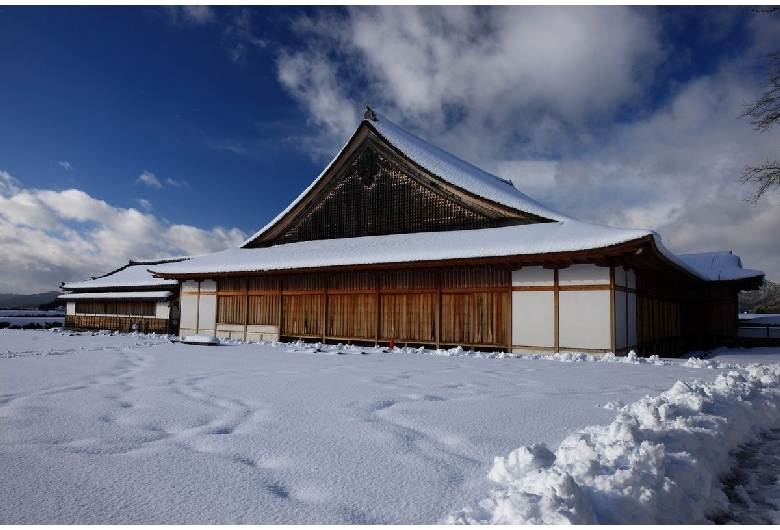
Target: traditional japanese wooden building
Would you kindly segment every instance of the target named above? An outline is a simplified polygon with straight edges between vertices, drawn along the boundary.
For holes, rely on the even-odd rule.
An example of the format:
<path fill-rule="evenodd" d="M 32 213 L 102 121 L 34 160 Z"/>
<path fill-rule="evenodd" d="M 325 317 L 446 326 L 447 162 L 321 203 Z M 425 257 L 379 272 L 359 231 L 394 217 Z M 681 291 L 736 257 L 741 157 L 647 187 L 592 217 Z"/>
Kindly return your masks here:
<path fill-rule="evenodd" d="M 125 332 L 137 331 L 147 333 L 178 333 L 178 301 L 179 281 L 154 278 L 147 268 L 169 262 L 173 260 L 157 260 L 155 261 L 131 261 L 126 265 L 103 276 L 80 282 L 63 283 L 62 290 L 71 291 L 58 297 L 66 303 L 65 327 L 71 329 L 94 330 L 113 330 Z M 183 259 L 176 257 L 173 261 Z"/>
<path fill-rule="evenodd" d="M 739 258 L 728 252 L 677 257 L 663 247 L 659 236 L 651 231 L 614 228 L 582 222 L 554 211 L 527 197 L 511 184 L 434 147 L 367 109 L 363 121 L 338 155 L 302 194 L 273 220 L 238 248 L 173 263 L 161 263 L 147 267 L 159 279 L 180 282 L 181 333 L 245 339 L 331 341 L 377 344 L 420 345 L 436 348 L 453 346 L 518 352 L 539 351 L 625 352 L 633 348 L 643 354 L 669 354 L 726 343 L 736 338 L 738 291 L 757 288 L 764 278 L 761 272 L 742 269 Z"/>

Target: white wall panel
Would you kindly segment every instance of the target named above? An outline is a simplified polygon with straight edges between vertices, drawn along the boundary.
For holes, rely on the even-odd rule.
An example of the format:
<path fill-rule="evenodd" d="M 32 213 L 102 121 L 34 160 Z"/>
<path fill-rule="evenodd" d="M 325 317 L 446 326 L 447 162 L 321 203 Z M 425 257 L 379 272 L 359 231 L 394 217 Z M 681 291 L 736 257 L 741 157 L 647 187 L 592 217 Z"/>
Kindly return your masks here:
<path fill-rule="evenodd" d="M 610 267 L 599 267 L 595 265 L 583 264 L 573 265 L 559 270 L 559 284 L 563 286 L 568 285 L 609 285 L 610 281 Z"/>
<path fill-rule="evenodd" d="M 66 315 L 75 315 L 75 301 L 69 301 L 67 302 L 66 303 Z"/>
<path fill-rule="evenodd" d="M 186 280 L 181 285 L 181 291 L 184 293 L 197 293 L 199 289 L 199 282 L 191 280 Z"/>
<path fill-rule="evenodd" d="M 554 283 L 554 271 L 550 269 L 545 269 L 541 266 L 536 266 L 532 267 L 525 267 L 519 270 L 512 272 L 512 286 L 548 286 L 552 287 Z"/>
<path fill-rule="evenodd" d="M 156 318 L 161 319 L 168 319 L 170 315 L 170 302 L 166 301 L 158 301 L 156 304 Z"/>
<path fill-rule="evenodd" d="M 627 283 L 628 288 L 632 289 L 636 289 L 636 275 L 634 271 L 633 270 L 629 270 L 627 274 Z"/>
<path fill-rule="evenodd" d="M 554 293 L 550 291 L 514 291 L 512 295 L 512 341 L 514 345 L 525 346 L 554 347 Z"/>
<path fill-rule="evenodd" d="M 610 324 L 610 290 L 602 291 L 562 291 L 559 295 L 559 347 L 569 349 L 611 349 Z"/>
<path fill-rule="evenodd" d="M 181 334 L 190 334 L 185 332 L 185 330 L 197 330 L 198 302 L 198 295 L 186 295 L 180 297 L 180 330 Z"/>
<path fill-rule="evenodd" d="M 200 293 L 207 292 L 216 292 L 217 288 L 216 281 L 212 280 L 205 280 L 200 282 Z"/>
<path fill-rule="evenodd" d="M 198 333 L 201 334 L 213 335 L 215 330 L 216 324 L 217 296 L 215 295 L 205 295 L 201 292 L 199 299 L 198 328 Z"/>

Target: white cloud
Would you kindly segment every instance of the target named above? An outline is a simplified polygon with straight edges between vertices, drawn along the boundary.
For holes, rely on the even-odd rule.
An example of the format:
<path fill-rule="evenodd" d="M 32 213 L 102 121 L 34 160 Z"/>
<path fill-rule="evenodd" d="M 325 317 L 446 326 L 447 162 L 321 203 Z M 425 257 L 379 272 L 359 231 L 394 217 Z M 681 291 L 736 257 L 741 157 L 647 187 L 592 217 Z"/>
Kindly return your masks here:
<path fill-rule="evenodd" d="M 411 132 L 483 168 L 513 180 L 518 188 L 558 211 L 589 221 L 658 230 L 668 248 L 678 253 L 729 249 L 742 256 L 745 266 L 765 270 L 770 279 L 780 280 L 780 253 L 776 234 L 780 232 L 780 191 L 755 207 L 741 200 L 751 191 L 736 182 L 744 167 L 777 156 L 780 130 L 758 135 L 739 116 L 745 103 L 761 93 L 755 66 L 760 55 L 780 45 L 777 17 L 754 15 L 743 29 L 752 32 L 750 49 L 723 56 L 708 75 L 661 87 L 671 94 L 662 102 L 649 89 L 664 76 L 669 64 L 685 60 L 686 50 L 674 50 L 662 38 L 662 22 L 655 9 L 626 7 L 567 7 L 437 8 L 433 7 L 350 7 L 346 20 L 334 17 L 330 11 L 297 19 L 292 28 L 305 44 L 302 48 L 282 50 L 277 57 L 277 78 L 303 107 L 317 131 L 301 143 L 314 155 L 327 160 L 350 136 L 366 103 Z M 714 7 L 720 33 L 733 29 L 734 12 Z"/>
<path fill-rule="evenodd" d="M 186 25 L 197 26 L 207 24 L 215 20 L 216 17 L 212 8 L 204 5 L 196 5 L 192 6 L 165 6 L 164 8 L 170 22 L 176 25 Z"/>
<path fill-rule="evenodd" d="M 174 225 L 151 214 L 134 209 L 117 208 L 82 191 L 73 189 L 64 191 L 24 189 L 15 178 L 5 171 L 0 171 L 0 271 L 0 292 L 31 293 L 55 289 L 64 281 L 78 281 L 110 271 L 132 259 L 142 259 L 213 252 L 241 244 L 248 237 L 241 230 L 218 227 L 208 230 L 186 225 Z"/>
<path fill-rule="evenodd" d="M 472 7 L 388 7 L 351 9 L 345 21 L 326 14 L 298 20 L 294 28 L 307 44 L 304 49 L 281 51 L 277 64 L 279 81 L 308 111 L 312 122 L 325 128 L 324 138 L 331 139 L 325 150 L 333 150 L 351 134 L 360 105 L 370 103 L 387 116 L 419 127 L 437 138 L 437 143 L 448 149 L 457 145 L 465 157 L 474 154 L 498 154 L 511 141 L 537 154 L 560 149 L 561 144 L 580 134 L 586 120 L 610 118 L 640 94 L 654 67 L 664 56 L 651 10 L 617 7 L 595 8 L 569 7 L 504 7 L 488 9 Z"/>
<path fill-rule="evenodd" d="M 137 201 L 143 210 L 148 211 L 146 212 L 152 211 L 153 207 L 151 202 L 145 199 L 137 199 Z"/>
<path fill-rule="evenodd" d="M 57 162 L 65 171 L 71 171 L 75 169 L 73 167 L 69 162 L 65 161 L 59 161 Z"/>
<path fill-rule="evenodd" d="M 189 183 L 185 180 L 182 180 L 178 181 L 170 178 L 166 178 L 165 183 L 166 185 L 174 187 L 183 188 L 188 188 L 190 187 Z"/>
<path fill-rule="evenodd" d="M 152 173 L 145 170 L 136 180 L 137 185 L 139 183 L 147 185 L 147 186 L 159 189 L 162 188 L 162 185 L 158 178 Z"/>

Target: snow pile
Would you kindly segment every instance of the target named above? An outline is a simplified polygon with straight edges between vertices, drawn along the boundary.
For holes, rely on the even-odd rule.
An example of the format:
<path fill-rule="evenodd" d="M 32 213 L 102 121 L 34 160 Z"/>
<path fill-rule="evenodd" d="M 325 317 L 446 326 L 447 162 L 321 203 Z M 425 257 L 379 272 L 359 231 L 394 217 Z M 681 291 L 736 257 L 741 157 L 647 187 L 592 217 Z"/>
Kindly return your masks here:
<path fill-rule="evenodd" d="M 751 438 L 755 431 L 776 428 L 780 423 L 780 365 L 752 365 L 743 371 L 733 370 L 721 375 L 712 383 L 678 381 L 671 389 L 656 397 L 647 397 L 629 406 L 622 407 L 610 426 L 593 426 L 567 437 L 553 454 L 543 443 L 523 446 L 511 452 L 508 457 L 496 457 L 488 478 L 497 484 L 489 498 L 450 516 L 447 522 L 466 524 L 597 524 L 687 524 L 711 522 L 706 519 L 727 509 L 728 501 L 717 478 L 729 470 L 729 453 Z"/>

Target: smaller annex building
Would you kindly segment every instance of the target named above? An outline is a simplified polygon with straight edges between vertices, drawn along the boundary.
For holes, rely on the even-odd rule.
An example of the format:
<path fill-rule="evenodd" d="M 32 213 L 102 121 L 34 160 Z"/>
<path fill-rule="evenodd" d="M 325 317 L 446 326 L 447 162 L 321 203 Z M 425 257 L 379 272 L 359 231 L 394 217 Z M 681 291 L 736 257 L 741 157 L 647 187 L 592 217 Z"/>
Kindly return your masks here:
<path fill-rule="evenodd" d="M 178 333 L 179 310 L 178 306 L 179 290 L 179 281 L 156 278 L 148 271 L 148 267 L 184 259 L 176 258 L 171 260 L 131 261 L 122 267 L 103 276 L 80 282 L 63 283 L 61 289 L 71 292 L 59 296 L 66 304 L 65 327 L 71 329 L 96 330 L 114 330 L 124 332 L 137 331 L 147 333 Z"/>
<path fill-rule="evenodd" d="M 649 230 L 622 229 L 582 222 L 549 209 L 516 189 L 512 184 L 471 165 L 410 134 L 367 108 L 361 124 L 337 156 L 300 196 L 239 248 L 172 262 L 149 263 L 148 270 L 168 287 L 180 283 L 180 334 L 238 338 L 248 340 L 303 340 L 471 348 L 524 352 L 627 352 L 670 355 L 727 343 L 737 338 L 737 292 L 759 288 L 764 273 L 743 269 L 739 257 L 727 252 L 676 256 L 663 246 L 659 235 Z"/>

